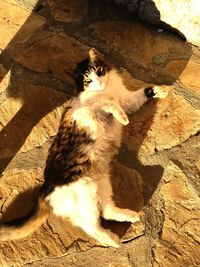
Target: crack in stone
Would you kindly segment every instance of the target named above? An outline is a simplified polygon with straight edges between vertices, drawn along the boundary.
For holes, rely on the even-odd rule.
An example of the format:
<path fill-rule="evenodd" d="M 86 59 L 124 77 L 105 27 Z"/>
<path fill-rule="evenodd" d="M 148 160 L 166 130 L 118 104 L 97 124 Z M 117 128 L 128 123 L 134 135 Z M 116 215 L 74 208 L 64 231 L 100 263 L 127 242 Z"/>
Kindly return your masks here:
<path fill-rule="evenodd" d="M 189 222 L 195 220 L 199 221 L 199 218 L 191 218 L 187 220 L 181 225 L 180 224 L 180 228 L 184 228 L 182 227 L 187 224 Z"/>
<path fill-rule="evenodd" d="M 81 251 L 74 251 L 74 250 L 70 252 L 62 254 L 62 255 L 50 257 L 48 256 L 49 257 L 44 257 L 40 259 L 36 259 L 38 260 L 28 262 L 22 265 L 21 267 L 25 267 L 30 265 L 31 264 L 38 262 L 41 262 L 47 259 L 47 260 L 56 259 L 61 259 L 65 257 L 70 257 L 72 255 L 80 254 L 80 253 L 82 254 L 88 251 L 94 249 L 92 248 L 97 248 L 101 246 L 94 246 L 94 247 L 87 249 L 86 249 L 83 251 L 79 250 Z M 74 248 L 74 244 L 80 239 L 78 239 L 72 243 L 68 248 L 69 249 Z"/>
<path fill-rule="evenodd" d="M 186 145 L 187 147 L 187 143 L 193 139 L 199 136 L 200 134 L 200 130 L 197 130 L 197 132 L 191 135 L 184 141 L 180 143 L 169 148 L 165 148 L 160 150 L 155 151 L 155 153 L 146 157 L 147 159 L 155 156 L 160 156 L 160 155 L 169 153 L 170 150 L 173 151 L 173 149 L 179 148 L 181 149 L 183 145 Z M 169 159 L 172 157 L 168 156 Z"/>
<path fill-rule="evenodd" d="M 131 237 L 123 241 L 122 239 L 121 243 L 124 244 L 129 243 L 133 241 L 134 240 L 139 239 L 141 237 L 145 235 L 144 231 L 143 233 L 140 234 L 135 237 Z"/>
<path fill-rule="evenodd" d="M 13 193 L 13 192 L 17 190 L 12 190 L 9 194 L 5 199 L 1 205 L 0 210 L 0 220 L 2 215 L 2 211 L 4 207 L 4 205 L 5 205 L 7 201 Z"/>
<path fill-rule="evenodd" d="M 5 66 L 9 69 L 11 69 L 12 66 L 15 65 L 15 67 L 27 72 L 28 76 L 29 76 L 32 74 L 37 74 L 37 76 L 31 79 L 32 78 L 28 77 L 26 81 L 22 81 L 25 82 L 23 83 L 28 85 L 31 83 L 32 85 L 39 86 L 44 86 L 48 87 L 53 90 L 57 92 L 60 92 L 65 94 L 70 98 L 74 96 L 73 92 L 74 88 L 74 87 L 69 84 L 68 84 L 59 78 L 53 75 L 53 77 L 50 77 L 46 71 L 40 72 L 37 71 L 25 66 L 17 61 L 9 57 L 9 55 L 5 54 L 7 55 L 5 56 L 10 58 L 10 62 Z M 20 79 L 17 75 L 16 77 L 17 83 L 19 78 L 19 84 L 20 82 L 21 84 Z M 2 92 L 1 99 L 6 93 L 7 92 Z M 13 94 L 14 95 L 19 93 L 19 91 L 18 91 Z M 72 78 L 73 79 L 74 78 L 69 75 L 71 79 Z M 68 92 L 67 90 L 66 88 L 68 88 Z"/>
<path fill-rule="evenodd" d="M 178 254 L 179 252 L 174 246 L 177 241 L 180 237 L 179 235 L 171 244 L 169 241 L 165 240 L 161 240 L 162 243 L 165 244 L 165 245 L 168 249 L 165 256 L 164 257 L 164 262 L 168 257 L 168 256 L 171 252 L 172 249 L 176 251 Z"/>
<path fill-rule="evenodd" d="M 51 232 L 54 236 L 57 236 L 58 240 L 59 240 L 63 247 L 64 248 L 66 248 L 65 244 L 63 242 L 58 233 L 54 232 L 52 227 L 49 222 L 47 218 L 47 221 L 46 222 Z"/>
<path fill-rule="evenodd" d="M 200 240 L 196 239 L 195 238 L 195 237 L 188 232 L 187 231 L 186 235 L 191 238 L 194 242 L 199 244 L 200 246 Z"/>
<path fill-rule="evenodd" d="M 181 236 L 178 232 L 177 234 L 177 238 L 172 242 L 174 243 L 170 243 L 170 242 L 165 240 L 161 240 L 164 245 L 165 243 L 165 245 L 168 249 L 166 255 L 165 255 L 163 263 L 164 263 L 164 262 L 168 257 L 169 259 L 169 254 L 176 256 L 178 256 L 176 254 L 178 254 L 181 256 L 183 255 L 179 252 L 179 251 L 175 246 L 176 242 L 179 240 L 182 235 Z M 194 241 L 200 244 L 200 243 L 197 239 L 196 241 L 193 236 L 189 235 L 187 234 L 189 233 L 184 233 L 189 236 L 194 240 L 192 241 Z M 177 253 L 175 254 L 174 252 L 175 252 Z"/>
<path fill-rule="evenodd" d="M 175 203 L 188 211 L 199 210 L 200 210 L 200 208 L 189 208 L 182 204 L 182 203 L 179 202 Z"/>
<path fill-rule="evenodd" d="M 129 263 L 131 267 L 134 267 L 131 257 L 129 252 L 127 252 L 127 258 Z"/>
<path fill-rule="evenodd" d="M 69 249 L 75 246 L 76 245 L 78 245 L 78 246 L 81 252 L 81 250 L 80 245 L 79 247 L 79 242 L 83 242 L 85 243 L 89 242 L 81 238 L 78 238 L 72 242 L 67 248 Z M 47 219 L 47 224 L 50 229 L 50 230 L 54 236 L 55 235 L 56 235 L 63 246 L 65 249 L 66 247 L 66 246 L 60 237 L 60 236 L 58 233 L 54 232 L 54 231 L 51 225 Z"/>
<path fill-rule="evenodd" d="M 177 252 L 181 257 L 181 254 L 177 248 L 176 249 L 175 245 L 182 235 L 181 235 L 175 231 L 175 229 L 172 230 L 177 234 L 177 238 L 171 243 L 169 242 L 171 241 L 163 240 L 161 236 L 160 238 L 161 242 L 168 248 L 166 255 L 165 255 L 163 264 L 168 257 L 169 259 L 169 254 L 176 256 Z M 171 219 L 176 225 L 176 229 L 180 229 L 184 227 L 187 223 L 193 220 L 200 220 L 197 218 L 191 218 L 187 220 L 181 225 L 179 227 L 176 222 L 177 221 L 175 221 Z M 191 238 L 192 238 L 193 241 L 198 243 L 199 245 L 200 243 L 200 241 L 195 239 L 191 234 L 187 232 L 183 232 L 182 234 L 185 234 Z M 155 261 L 156 261 L 155 258 L 153 251 L 152 252 L 152 256 L 154 260 Z M 176 253 L 176 254 L 174 253 L 175 251 Z M 177 204 L 179 204 L 178 202 Z"/>
<path fill-rule="evenodd" d="M 27 47 L 29 48 L 35 44 L 42 41 L 46 41 L 46 40 L 51 38 L 61 33 L 65 34 L 67 37 L 67 34 L 61 29 L 59 29 L 55 32 L 53 32 L 53 30 L 45 28 L 45 31 L 49 33 L 50 33 L 50 34 L 42 38 L 43 37 L 39 37 L 38 40 L 36 36 L 36 39 L 33 40 L 28 42 L 29 43 L 24 44 L 23 47 Z"/>

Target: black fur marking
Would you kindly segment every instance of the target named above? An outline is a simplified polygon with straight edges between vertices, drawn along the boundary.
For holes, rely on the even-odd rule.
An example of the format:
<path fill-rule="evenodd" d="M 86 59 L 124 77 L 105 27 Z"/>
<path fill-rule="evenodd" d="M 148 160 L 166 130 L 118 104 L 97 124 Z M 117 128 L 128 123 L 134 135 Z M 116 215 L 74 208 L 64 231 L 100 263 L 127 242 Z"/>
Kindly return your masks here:
<path fill-rule="evenodd" d="M 147 87 L 149 88 L 145 88 L 144 92 L 145 90 L 145 93 L 146 97 L 151 98 L 156 95 L 152 87 Z"/>
<path fill-rule="evenodd" d="M 75 71 L 76 75 L 76 87 L 78 92 L 80 92 L 84 90 L 84 74 L 87 72 L 89 64 L 89 58 L 87 58 L 85 59 L 79 63 L 78 62 L 77 67 Z"/>
<path fill-rule="evenodd" d="M 105 71 L 104 67 L 99 67 L 96 72 L 99 77 L 100 77 L 105 75 Z"/>
<path fill-rule="evenodd" d="M 91 71 L 96 71 L 97 75 L 100 76 L 104 76 L 107 70 L 108 71 L 109 71 L 111 67 L 107 63 L 102 60 L 97 58 L 93 64 L 91 63 L 89 58 L 87 58 L 85 59 L 79 63 L 78 63 L 75 71 L 76 83 L 76 88 L 78 92 L 84 91 L 84 76 L 87 78 Z"/>

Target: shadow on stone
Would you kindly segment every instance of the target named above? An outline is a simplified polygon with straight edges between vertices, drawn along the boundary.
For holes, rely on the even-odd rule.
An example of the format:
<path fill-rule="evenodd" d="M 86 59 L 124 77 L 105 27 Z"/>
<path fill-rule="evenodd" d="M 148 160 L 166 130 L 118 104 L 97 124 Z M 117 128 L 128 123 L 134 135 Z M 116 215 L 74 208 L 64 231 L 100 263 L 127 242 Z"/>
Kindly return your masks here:
<path fill-rule="evenodd" d="M 130 223 L 108 222 L 103 221 L 103 225 L 107 228 L 109 228 L 120 236 L 126 239 L 127 233 L 128 231 L 128 239 L 132 240 L 133 239 L 144 234 L 144 220 L 142 211 L 156 189 L 163 174 L 164 169 L 161 165 L 149 166 L 144 166 L 141 162 L 138 157 L 139 150 L 147 133 L 151 126 L 156 110 L 157 100 L 153 100 L 148 103 L 139 111 L 135 114 L 129 117 L 134 122 L 138 115 L 143 113 L 146 114 L 146 123 L 143 127 L 142 131 L 139 136 L 137 144 L 132 148 L 134 150 L 129 150 L 126 144 L 129 140 L 124 140 L 118 156 L 117 157 L 117 161 L 113 163 L 111 173 L 112 183 L 114 195 L 114 199 L 117 206 L 121 208 L 127 208 L 139 212 L 141 217 L 141 222 L 132 225 L 131 233 L 129 228 L 131 224 Z M 127 129 L 125 126 L 124 132 L 129 131 L 132 129 Z"/>
<path fill-rule="evenodd" d="M 123 9 L 123 12 L 131 18 L 141 20 L 146 23 L 149 24 L 158 26 L 163 29 L 176 34 L 181 37 L 186 42 L 186 38 L 182 32 L 161 20 L 161 17 L 160 12 L 157 8 L 155 3 L 151 0 L 134 0 L 128 1 L 124 0 L 124 1 L 113 0 L 109 0 L 109 1 L 112 5 L 121 9 Z"/>
<path fill-rule="evenodd" d="M 26 74 L 26 70 L 19 70 L 17 64 L 9 60 L 10 55 L 18 52 L 19 47 L 24 45 L 24 41 L 30 40 L 32 38 L 37 38 L 38 30 L 44 23 L 40 21 L 34 27 L 34 19 L 35 13 L 39 13 L 44 14 L 48 13 L 47 3 L 43 1 L 39 1 L 32 13 L 26 20 L 20 29 L 0 55 L 0 60 L 4 63 L 6 67 L 11 65 L 11 69 L 8 69 L 11 73 L 10 81 L 6 91 L 7 96 L 23 103 L 21 108 L 17 112 L 0 132 L 0 173 L 3 173 L 11 160 L 12 160 L 23 145 L 34 127 L 42 118 L 62 104 L 70 97 L 61 93 L 60 97 L 48 87 L 38 85 L 43 77 L 40 78 L 40 80 L 30 81 L 30 74 Z M 49 78 L 53 76 L 53 73 L 50 73 Z M 32 77 L 36 76 L 33 72 Z M 40 20 L 42 20 L 41 16 Z M 33 84 L 29 85 L 33 82 Z"/>
<path fill-rule="evenodd" d="M 3 223 L 4 222 L 16 221 L 19 219 L 26 218 L 30 212 L 34 207 L 39 195 L 40 187 L 41 186 L 36 186 L 36 187 L 26 190 L 18 195 L 17 196 L 12 202 L 3 214 L 1 218 L 1 222 Z"/>

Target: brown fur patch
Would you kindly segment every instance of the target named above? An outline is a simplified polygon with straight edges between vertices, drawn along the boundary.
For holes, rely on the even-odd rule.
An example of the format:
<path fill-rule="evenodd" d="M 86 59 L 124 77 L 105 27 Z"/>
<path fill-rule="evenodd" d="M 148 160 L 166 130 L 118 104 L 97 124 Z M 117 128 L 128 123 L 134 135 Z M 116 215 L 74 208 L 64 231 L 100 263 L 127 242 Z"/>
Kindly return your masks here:
<path fill-rule="evenodd" d="M 80 129 L 75 121 L 72 120 L 71 116 L 71 111 L 69 108 L 63 115 L 59 129 L 57 134 L 51 147 L 49 151 L 49 157 L 48 155 L 45 171 L 45 182 L 43 186 L 43 190 L 46 195 L 53 191 L 54 188 L 59 185 L 63 185 L 77 180 L 84 174 L 85 174 L 90 167 L 91 163 L 87 155 L 79 150 L 80 148 L 86 145 L 88 145 L 94 142 L 91 138 L 89 134 L 84 129 Z"/>

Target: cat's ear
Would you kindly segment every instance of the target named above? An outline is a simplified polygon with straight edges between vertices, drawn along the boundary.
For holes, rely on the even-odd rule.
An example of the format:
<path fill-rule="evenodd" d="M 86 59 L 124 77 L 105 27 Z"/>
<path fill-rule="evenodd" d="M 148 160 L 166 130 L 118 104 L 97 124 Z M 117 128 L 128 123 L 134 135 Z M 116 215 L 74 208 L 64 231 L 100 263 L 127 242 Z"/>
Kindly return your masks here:
<path fill-rule="evenodd" d="M 89 51 L 89 56 L 90 62 L 94 63 L 96 61 L 99 59 L 103 59 L 103 55 L 98 51 L 94 48 L 91 48 Z"/>
<path fill-rule="evenodd" d="M 89 57 L 91 61 L 95 60 L 98 54 L 96 49 L 95 48 L 91 48 L 89 51 Z"/>

